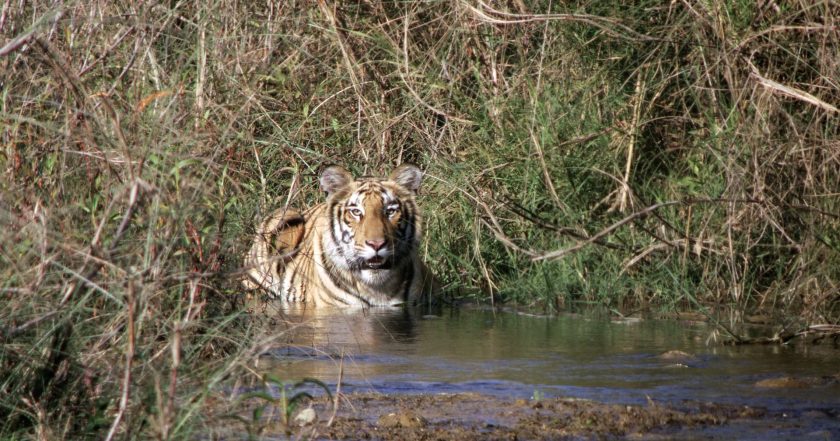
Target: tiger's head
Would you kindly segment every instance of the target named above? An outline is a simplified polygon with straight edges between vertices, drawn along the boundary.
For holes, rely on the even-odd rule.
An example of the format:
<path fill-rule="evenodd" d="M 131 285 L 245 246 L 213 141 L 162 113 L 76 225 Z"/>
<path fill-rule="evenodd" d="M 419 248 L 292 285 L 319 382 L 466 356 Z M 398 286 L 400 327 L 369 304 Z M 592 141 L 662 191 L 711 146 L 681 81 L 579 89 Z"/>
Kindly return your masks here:
<path fill-rule="evenodd" d="M 334 264 L 344 269 L 354 271 L 370 270 L 374 272 L 390 269 L 409 260 L 415 252 L 420 238 L 420 226 L 415 198 L 421 184 L 423 174 L 416 166 L 405 164 L 395 169 L 387 179 L 366 176 L 356 179 L 346 170 L 337 166 L 328 167 L 320 176 L 320 188 L 327 193 L 327 206 L 329 223 L 328 232 L 323 235 L 327 253 Z"/>

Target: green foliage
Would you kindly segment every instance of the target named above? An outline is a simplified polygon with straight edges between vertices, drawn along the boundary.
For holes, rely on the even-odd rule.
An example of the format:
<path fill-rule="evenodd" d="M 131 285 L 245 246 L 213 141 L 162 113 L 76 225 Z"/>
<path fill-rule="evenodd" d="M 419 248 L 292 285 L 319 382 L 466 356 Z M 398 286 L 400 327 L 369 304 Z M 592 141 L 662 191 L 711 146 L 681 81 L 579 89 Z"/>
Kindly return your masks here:
<path fill-rule="evenodd" d="M 240 395 L 238 399 L 240 406 L 247 401 L 257 401 L 263 403 L 254 405 L 249 418 L 236 414 L 228 417 L 242 422 L 248 434 L 250 439 L 259 439 L 268 427 L 277 422 L 288 436 L 292 434 L 291 419 L 297 409 L 308 400 L 312 400 L 312 396 L 309 392 L 300 389 L 306 386 L 316 386 L 324 391 L 328 398 L 333 398 L 329 389 L 321 380 L 308 378 L 298 382 L 285 381 L 271 374 L 264 374 L 264 380 L 265 390 L 249 392 Z M 274 421 L 270 418 L 266 418 L 266 410 L 271 415 L 276 410 L 278 417 L 278 421 Z M 276 391 L 277 396 L 268 391 Z"/>

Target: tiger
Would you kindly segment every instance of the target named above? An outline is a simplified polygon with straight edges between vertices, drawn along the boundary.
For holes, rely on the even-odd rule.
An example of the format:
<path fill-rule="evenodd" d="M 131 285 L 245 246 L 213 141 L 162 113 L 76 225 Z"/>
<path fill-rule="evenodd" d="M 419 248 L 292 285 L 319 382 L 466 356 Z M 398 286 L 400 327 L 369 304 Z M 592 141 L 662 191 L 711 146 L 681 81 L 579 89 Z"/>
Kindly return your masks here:
<path fill-rule="evenodd" d="M 272 212 L 257 226 L 254 240 L 244 262 L 246 275 L 242 282 L 247 290 L 261 290 L 284 304 L 342 307 L 384 307 L 416 302 L 425 296 L 432 296 L 439 285 L 418 254 L 421 237 L 421 219 L 415 198 L 421 186 L 423 172 L 413 164 L 402 164 L 386 178 L 365 176 L 355 179 L 351 173 L 339 166 L 328 167 L 320 175 L 319 186 L 326 194 L 326 201 L 303 211 L 285 207 Z"/>

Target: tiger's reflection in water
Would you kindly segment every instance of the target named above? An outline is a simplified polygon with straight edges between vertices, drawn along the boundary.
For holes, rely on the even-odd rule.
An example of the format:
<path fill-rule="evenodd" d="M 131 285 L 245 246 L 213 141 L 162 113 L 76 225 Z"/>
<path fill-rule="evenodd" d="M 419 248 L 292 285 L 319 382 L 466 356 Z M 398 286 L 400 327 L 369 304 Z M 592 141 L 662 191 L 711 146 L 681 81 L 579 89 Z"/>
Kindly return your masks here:
<path fill-rule="evenodd" d="M 417 336 L 417 322 L 419 314 L 414 308 L 376 308 L 354 309 L 318 307 L 314 308 L 285 309 L 277 318 L 276 329 L 284 334 L 278 347 L 270 351 L 262 361 L 268 361 L 268 370 L 280 378 L 295 381 L 304 378 L 314 378 L 329 383 L 339 382 L 340 371 L 355 379 L 386 374 L 395 359 L 383 364 L 382 353 L 399 353 L 410 354 Z M 386 345 L 395 350 L 383 350 Z"/>

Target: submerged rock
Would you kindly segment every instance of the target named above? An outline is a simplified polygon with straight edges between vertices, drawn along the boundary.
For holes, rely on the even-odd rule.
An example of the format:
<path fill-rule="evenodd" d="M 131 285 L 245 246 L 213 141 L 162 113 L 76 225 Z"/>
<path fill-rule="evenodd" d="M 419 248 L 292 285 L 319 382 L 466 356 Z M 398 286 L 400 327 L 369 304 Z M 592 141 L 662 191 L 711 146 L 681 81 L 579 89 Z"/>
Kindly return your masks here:
<path fill-rule="evenodd" d="M 677 350 L 668 350 L 657 357 L 663 360 L 676 361 L 680 361 L 691 360 L 695 358 L 692 354 L 683 351 Z"/>
<path fill-rule="evenodd" d="M 819 387 L 826 387 L 838 384 L 840 380 L 836 374 L 832 376 L 828 376 L 816 377 L 812 376 L 794 377 L 787 376 L 762 380 L 755 383 L 753 386 L 767 388 L 796 388 Z"/>

